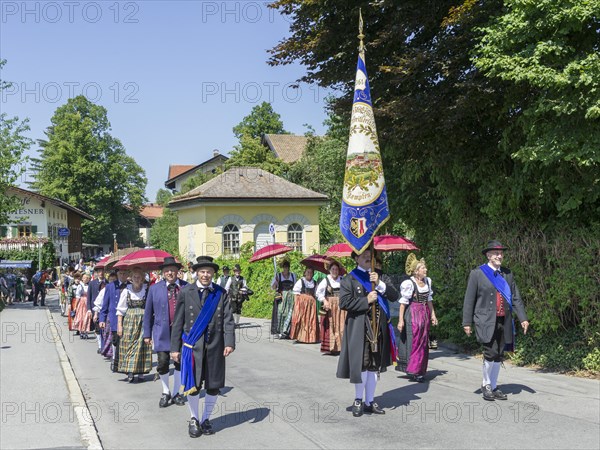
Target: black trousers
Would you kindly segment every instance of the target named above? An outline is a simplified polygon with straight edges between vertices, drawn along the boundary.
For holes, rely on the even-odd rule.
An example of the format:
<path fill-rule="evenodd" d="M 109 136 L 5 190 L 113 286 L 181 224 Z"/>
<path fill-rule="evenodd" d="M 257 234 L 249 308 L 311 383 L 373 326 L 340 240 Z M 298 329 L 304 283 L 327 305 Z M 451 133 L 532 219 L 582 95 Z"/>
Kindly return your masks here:
<path fill-rule="evenodd" d="M 157 354 L 157 372 L 161 375 L 169 373 L 170 359 L 170 352 L 163 351 L 159 351 Z M 181 364 L 175 361 L 174 363 L 175 370 L 180 371 L 181 369 Z"/>
<path fill-rule="evenodd" d="M 41 293 L 41 305 L 44 306 L 45 304 L 45 288 L 44 284 L 38 283 L 34 284 L 35 291 L 33 299 L 34 305 L 35 307 L 37 304 L 39 294 Z"/>
<path fill-rule="evenodd" d="M 483 355 L 485 360 L 495 362 L 502 362 L 504 353 L 505 342 L 504 327 L 504 323 L 505 317 L 497 317 L 494 330 L 494 333 L 491 341 L 483 344 Z"/>

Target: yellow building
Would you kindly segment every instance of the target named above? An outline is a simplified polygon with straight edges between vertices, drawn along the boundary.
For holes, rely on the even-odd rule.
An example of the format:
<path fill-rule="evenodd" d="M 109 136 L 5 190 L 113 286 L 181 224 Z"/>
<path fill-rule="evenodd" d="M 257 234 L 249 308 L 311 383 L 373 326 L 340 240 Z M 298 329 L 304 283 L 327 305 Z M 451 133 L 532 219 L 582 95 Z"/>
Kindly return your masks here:
<path fill-rule="evenodd" d="M 273 223 L 275 242 L 287 244 L 307 254 L 319 251 L 319 207 L 325 204 L 327 196 L 302 187 L 258 168 L 248 167 L 237 167 L 227 171 L 185 194 L 173 197 L 168 206 L 179 213 L 179 250 L 181 255 L 192 261 L 199 255 L 207 255 L 217 257 L 224 255 L 238 256 L 240 247 L 247 242 L 254 241 L 256 250 L 274 241 L 269 229 Z"/>

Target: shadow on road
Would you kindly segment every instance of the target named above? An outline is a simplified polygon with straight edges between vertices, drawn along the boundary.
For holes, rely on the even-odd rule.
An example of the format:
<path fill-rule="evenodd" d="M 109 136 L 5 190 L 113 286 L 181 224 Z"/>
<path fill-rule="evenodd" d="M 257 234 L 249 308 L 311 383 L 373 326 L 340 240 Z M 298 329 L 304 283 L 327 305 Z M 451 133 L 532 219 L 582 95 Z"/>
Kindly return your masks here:
<path fill-rule="evenodd" d="M 246 411 L 240 410 L 219 416 L 213 420 L 211 419 L 213 426 L 216 430 L 221 430 L 227 428 L 232 428 L 243 423 L 248 422 L 253 424 L 261 422 L 271 414 L 271 409 L 264 407 L 257 407 L 259 408 L 250 409 Z"/>

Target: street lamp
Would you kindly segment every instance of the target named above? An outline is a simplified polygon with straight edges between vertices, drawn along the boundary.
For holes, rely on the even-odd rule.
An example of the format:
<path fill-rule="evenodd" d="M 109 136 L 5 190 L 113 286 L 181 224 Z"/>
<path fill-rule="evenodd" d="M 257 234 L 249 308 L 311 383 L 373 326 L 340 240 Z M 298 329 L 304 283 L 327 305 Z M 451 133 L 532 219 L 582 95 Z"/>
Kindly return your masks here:
<path fill-rule="evenodd" d="M 115 254 L 117 252 L 117 248 L 116 233 L 113 233 L 113 248 Z"/>
<path fill-rule="evenodd" d="M 43 237 L 43 233 L 42 232 L 38 232 L 36 233 L 38 236 L 38 271 L 41 271 L 42 269 L 42 249 L 41 238 Z"/>

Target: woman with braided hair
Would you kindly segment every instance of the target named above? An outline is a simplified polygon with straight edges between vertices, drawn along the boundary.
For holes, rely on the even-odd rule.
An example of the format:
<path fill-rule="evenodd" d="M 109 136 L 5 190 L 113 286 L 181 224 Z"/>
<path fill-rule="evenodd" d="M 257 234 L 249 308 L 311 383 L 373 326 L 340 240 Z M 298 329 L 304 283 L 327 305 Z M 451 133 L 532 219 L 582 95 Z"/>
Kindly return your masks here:
<path fill-rule="evenodd" d="M 400 337 L 398 344 L 398 364 L 395 370 L 404 371 L 411 377 L 412 381 L 423 382 L 427 370 L 429 351 L 429 334 L 430 324 L 436 326 L 438 323 L 432 301 L 432 287 L 431 279 L 427 276 L 427 267 L 424 259 L 418 260 L 412 252 L 406 260 L 405 270 L 409 277 L 400 284 L 400 308 L 398 326 Z"/>

